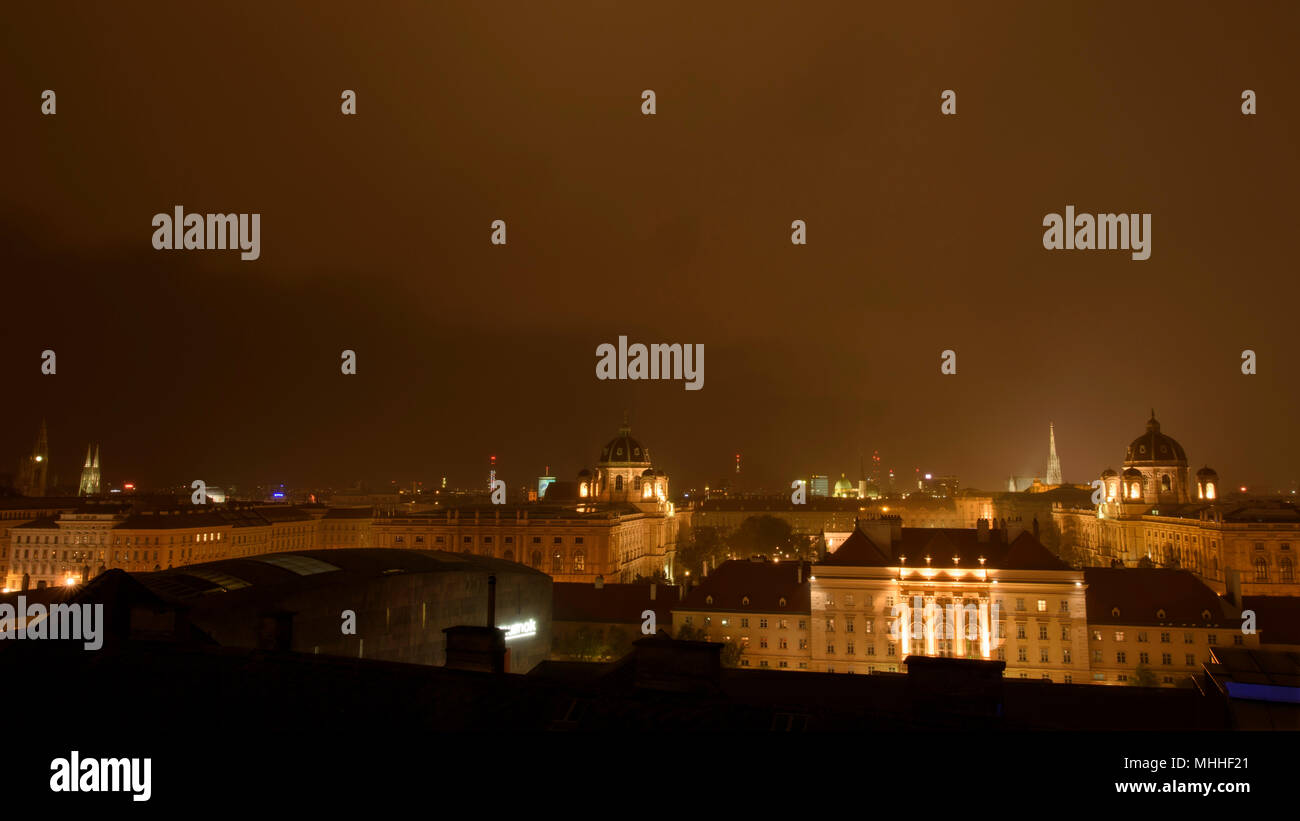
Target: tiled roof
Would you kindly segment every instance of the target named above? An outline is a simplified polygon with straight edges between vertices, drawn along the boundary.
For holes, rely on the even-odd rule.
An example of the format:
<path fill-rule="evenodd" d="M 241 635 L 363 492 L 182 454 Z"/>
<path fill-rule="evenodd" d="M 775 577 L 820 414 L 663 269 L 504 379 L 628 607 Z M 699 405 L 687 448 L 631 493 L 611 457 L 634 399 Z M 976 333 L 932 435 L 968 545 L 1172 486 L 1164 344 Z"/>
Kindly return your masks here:
<path fill-rule="evenodd" d="M 886 548 L 877 545 L 858 528 L 836 551 L 823 561 L 827 565 L 872 567 L 900 565 L 904 556 L 908 567 L 924 567 L 927 555 L 931 558 L 930 565 L 938 570 L 949 567 L 1029 570 L 1066 570 L 1071 569 L 1046 548 L 1028 531 L 1022 532 L 1009 544 L 1003 541 L 1001 530 L 990 531 L 985 542 L 979 540 L 979 530 L 956 528 L 901 528 L 901 538 Z"/>
<path fill-rule="evenodd" d="M 1191 573 L 1183 570 L 1159 568 L 1087 568 L 1085 574 L 1088 623 L 1093 624 L 1216 627 L 1240 627 L 1240 611 L 1205 585 Z"/>
<path fill-rule="evenodd" d="M 671 608 L 678 604 L 678 589 L 672 585 L 656 584 L 655 600 L 650 599 L 651 583 L 625 584 L 605 584 L 600 589 L 589 583 L 558 583 L 553 584 L 553 621 L 638 623 L 642 621 L 641 615 L 647 608 L 655 611 L 657 624 L 671 624 Z"/>
<path fill-rule="evenodd" d="M 808 614 L 811 610 L 810 603 L 809 567 L 808 563 L 732 560 L 723 563 L 710 573 L 699 586 L 689 592 L 681 603 L 674 606 L 673 610 L 775 613 L 791 612 Z"/>

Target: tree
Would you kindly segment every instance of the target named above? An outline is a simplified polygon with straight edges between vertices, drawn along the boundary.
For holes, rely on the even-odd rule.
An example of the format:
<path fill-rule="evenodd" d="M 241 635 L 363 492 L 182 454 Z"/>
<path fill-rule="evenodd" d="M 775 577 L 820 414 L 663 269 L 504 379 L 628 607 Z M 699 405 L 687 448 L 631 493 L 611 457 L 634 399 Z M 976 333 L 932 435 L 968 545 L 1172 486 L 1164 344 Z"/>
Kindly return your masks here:
<path fill-rule="evenodd" d="M 720 530 L 715 527 L 697 527 L 692 529 L 687 540 L 679 545 L 676 552 L 677 581 L 684 581 L 686 571 L 699 578 L 704 563 L 707 558 L 711 567 L 716 567 L 720 559 L 726 556 L 726 548 L 722 540 Z"/>
<path fill-rule="evenodd" d="M 771 556 L 779 552 L 790 552 L 798 549 L 798 543 L 793 536 L 791 524 L 787 521 L 771 515 L 759 515 L 746 518 L 727 540 L 734 552 L 743 557 L 755 555 Z"/>
<path fill-rule="evenodd" d="M 1135 669 L 1134 674 L 1129 679 L 1129 684 L 1134 686 L 1153 687 L 1158 686 L 1158 681 L 1154 672 L 1144 664 L 1139 664 Z"/>

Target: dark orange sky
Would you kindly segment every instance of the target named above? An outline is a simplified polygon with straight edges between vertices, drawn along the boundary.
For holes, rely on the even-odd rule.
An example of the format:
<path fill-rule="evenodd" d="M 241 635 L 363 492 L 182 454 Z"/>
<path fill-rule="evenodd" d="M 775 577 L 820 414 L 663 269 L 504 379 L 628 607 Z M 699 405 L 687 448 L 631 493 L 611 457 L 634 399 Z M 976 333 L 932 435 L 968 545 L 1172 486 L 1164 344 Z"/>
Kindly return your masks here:
<path fill-rule="evenodd" d="M 1084 482 L 1120 460 L 1152 408 L 1196 464 L 1209 463 L 1228 481 L 1287 487 L 1296 479 L 1295 232 L 1298 7 L 1291 3 L 868 4 L 524 3 L 242 3 L 229 10 L 152 3 L 19 5 L 5 11 L 0 82 L 6 173 L 0 192 L 5 288 L 0 472 L 12 471 L 47 417 L 56 472 L 73 481 L 87 442 L 102 442 L 107 479 L 322 482 L 422 478 L 478 485 L 494 452 L 511 487 L 550 466 L 563 477 L 592 462 L 628 407 L 635 432 L 681 486 L 724 477 L 737 450 L 745 454 L 746 480 L 776 486 L 806 472 L 856 475 L 859 454 L 879 449 L 886 466 L 958 474 L 964 485 L 999 487 L 1009 474 L 1042 474 L 1052 420 L 1066 480 Z M 236 253 L 154 251 L 150 218 L 173 209 L 262 214 L 262 258 L 242 263 Z M 594 349 L 618 338 L 706 345 L 705 389 L 685 392 L 680 382 L 597 382 Z M 1152 213 L 1152 256 L 1043 250 L 1042 218 L 1073 203 L 1079 211 Z M 338 373 L 342 349 L 358 351 L 358 376 Z M 489 245 L 490 222 L 508 221 L 508 246 Z M 940 376 L 939 352 L 957 350 L 958 375 Z M 358 91 L 358 116 L 339 114 L 342 89 Z M 957 90 L 958 116 L 941 117 L 939 93 Z M 57 350 L 58 376 L 39 374 L 39 353 Z M 1259 374 L 1240 375 L 1241 349 L 1258 352 Z M 809 245 L 790 244 L 791 220 L 807 221 Z M 1241 115 L 1240 93 L 1257 91 L 1259 115 Z M 58 114 L 40 115 L 40 93 L 57 91 Z M 642 116 L 640 92 L 657 91 L 658 114 Z"/>

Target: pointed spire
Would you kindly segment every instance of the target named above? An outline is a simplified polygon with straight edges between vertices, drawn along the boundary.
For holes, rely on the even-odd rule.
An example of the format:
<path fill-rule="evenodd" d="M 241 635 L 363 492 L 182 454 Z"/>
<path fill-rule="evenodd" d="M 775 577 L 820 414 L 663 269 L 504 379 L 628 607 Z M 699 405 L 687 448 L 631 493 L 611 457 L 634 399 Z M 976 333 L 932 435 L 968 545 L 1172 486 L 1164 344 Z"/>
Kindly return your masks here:
<path fill-rule="evenodd" d="M 91 467 L 91 450 L 92 446 L 88 445 L 86 457 L 85 462 L 82 468 L 87 468 Z"/>
<path fill-rule="evenodd" d="M 1054 435 L 1054 424 L 1049 421 L 1049 458 L 1046 476 L 1046 485 L 1058 485 L 1062 484 L 1062 480 L 1060 463 L 1056 451 Z"/>
<path fill-rule="evenodd" d="M 620 435 L 626 436 L 630 434 L 629 412 L 625 409 L 623 415 L 623 422 L 620 431 Z"/>
<path fill-rule="evenodd" d="M 93 467 L 98 470 L 100 466 L 100 446 L 96 444 L 94 455 Z"/>

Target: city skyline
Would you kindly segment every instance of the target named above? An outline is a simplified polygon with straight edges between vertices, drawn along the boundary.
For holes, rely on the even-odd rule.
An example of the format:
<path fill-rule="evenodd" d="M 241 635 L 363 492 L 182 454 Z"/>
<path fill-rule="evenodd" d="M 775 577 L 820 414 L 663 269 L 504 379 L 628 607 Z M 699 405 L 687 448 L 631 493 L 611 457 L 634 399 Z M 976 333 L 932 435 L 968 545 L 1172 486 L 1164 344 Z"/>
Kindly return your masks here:
<path fill-rule="evenodd" d="M 501 476 L 512 490 L 533 485 L 548 470 L 561 481 L 571 480 L 581 470 L 594 464 L 595 458 L 579 463 L 570 471 L 555 472 L 554 465 L 565 465 L 573 459 L 547 460 L 536 472 L 514 465 L 502 455 L 494 453 L 483 456 L 478 478 L 473 468 L 434 465 L 422 472 L 402 467 L 399 475 L 387 478 L 374 474 L 331 482 L 305 475 L 295 478 L 293 467 L 285 475 L 254 477 L 239 474 L 239 469 L 217 469 L 202 477 L 211 484 L 247 487 L 280 485 L 315 490 L 327 488 L 343 490 L 359 484 L 379 491 L 390 485 L 408 487 L 417 480 L 433 489 L 447 476 L 450 489 L 472 489 L 483 483 L 478 480 L 494 474 L 499 461 Z M 860 458 L 856 470 L 828 470 L 819 465 L 788 468 L 784 475 L 770 473 L 758 478 L 738 469 L 736 454 L 732 454 L 726 469 L 716 471 L 712 478 L 685 479 L 677 484 L 678 492 L 687 489 L 701 490 L 706 486 L 734 488 L 741 491 L 759 490 L 780 494 L 791 480 L 816 475 L 828 476 L 832 484 L 840 472 L 856 483 L 865 469 L 865 458 Z M 956 475 L 963 488 L 993 491 L 1004 489 L 1008 475 L 1042 479 L 1047 484 L 1052 465 L 1051 458 L 1056 444 L 1054 424 L 1049 424 L 1047 447 L 1043 448 L 1045 468 L 1034 471 L 1004 473 L 984 484 L 968 481 L 964 476 L 946 471 L 941 467 L 915 466 L 904 469 L 894 467 L 896 490 L 907 491 L 916 478 L 927 474 Z M 133 469 L 129 460 L 125 467 L 115 466 L 109 470 L 102 492 L 107 494 L 109 485 L 130 482 L 142 489 L 160 490 L 188 485 L 191 480 L 181 476 L 157 478 Z M 1101 460 L 1096 469 L 1081 476 L 1068 468 L 1061 468 L 1062 460 L 1057 462 L 1064 484 L 1089 484 L 1104 468 L 1112 468 L 1121 462 L 1123 454 L 1116 447 L 1117 456 Z M 57 479 L 60 486 L 68 487 L 72 477 L 67 468 L 65 456 L 55 445 L 46 466 L 51 489 Z M 1295 488 L 1294 480 L 1288 485 L 1262 486 L 1246 477 L 1224 472 L 1233 488 L 1242 487 L 1261 494 L 1284 493 Z M 1220 464 L 1216 460 L 1190 459 L 1198 467 Z M 880 469 L 883 477 L 888 475 L 891 465 L 887 460 L 882 460 Z M 95 445 L 95 459 L 98 477 L 99 445 Z M 658 457 L 663 449 L 651 448 L 651 453 Z M 665 464 L 656 457 L 656 464 L 662 468 Z M 590 449 L 599 450 L 599 444 Z"/>

